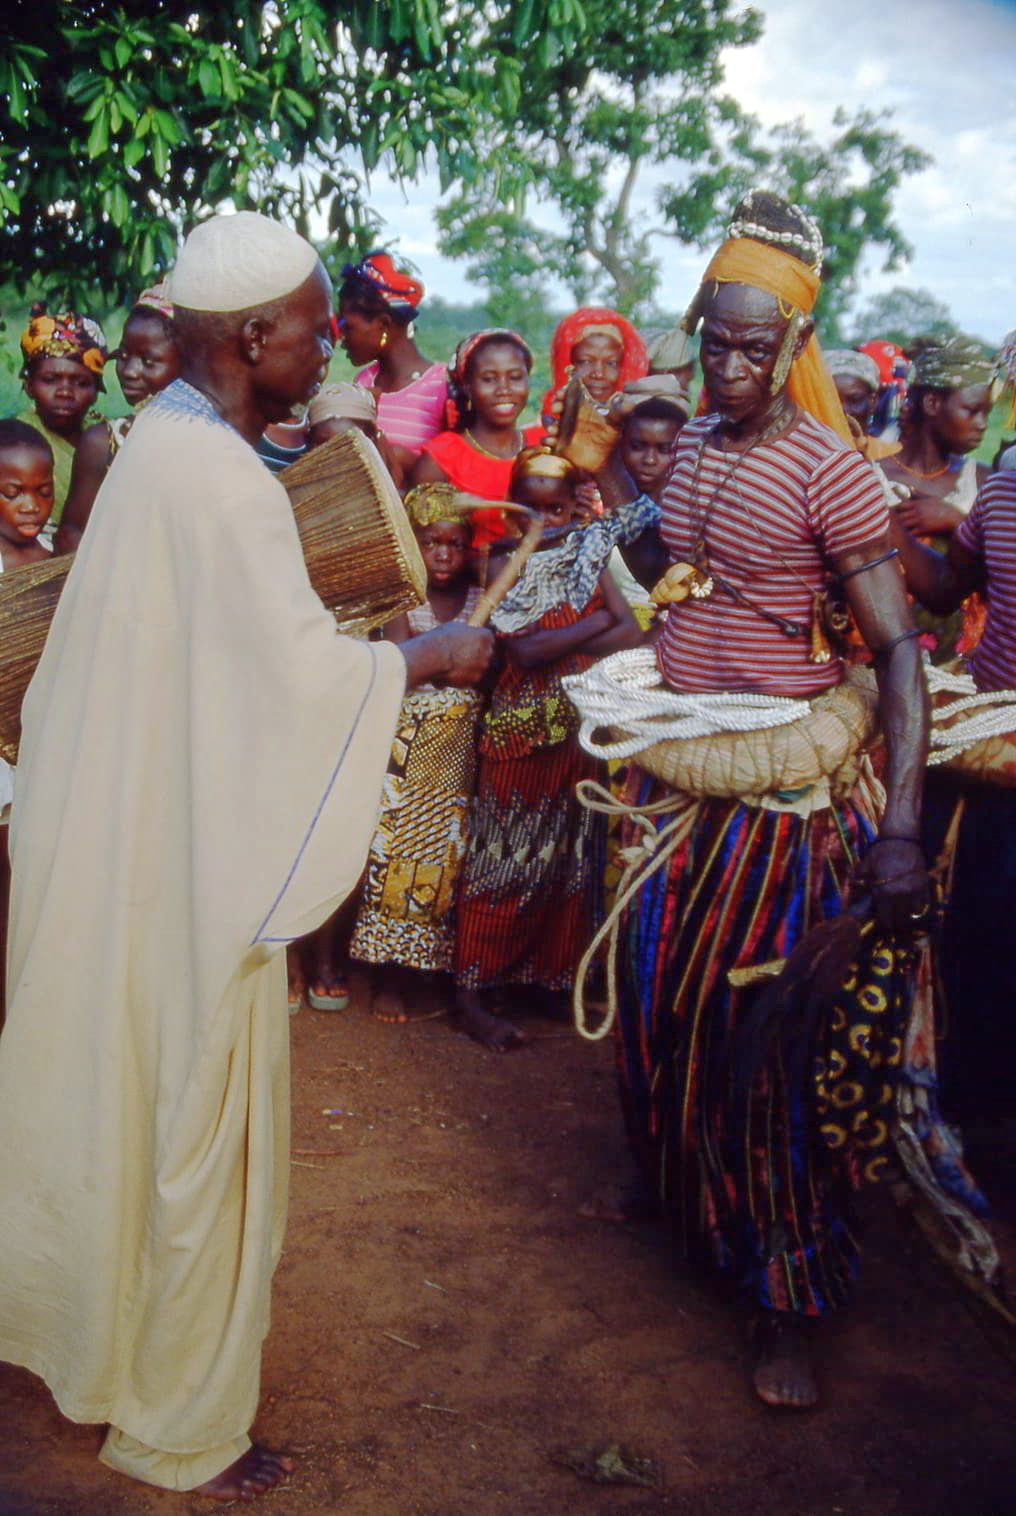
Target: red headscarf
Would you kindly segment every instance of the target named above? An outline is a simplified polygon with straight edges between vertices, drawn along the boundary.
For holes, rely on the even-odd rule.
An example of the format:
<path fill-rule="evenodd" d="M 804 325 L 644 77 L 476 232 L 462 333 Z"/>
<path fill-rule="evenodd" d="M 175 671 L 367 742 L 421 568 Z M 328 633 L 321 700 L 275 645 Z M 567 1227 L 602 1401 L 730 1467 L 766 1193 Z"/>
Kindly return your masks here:
<path fill-rule="evenodd" d="M 569 381 L 573 350 L 590 328 L 610 328 L 615 331 L 622 346 L 622 359 L 617 385 L 619 391 L 627 382 L 646 376 L 649 366 L 645 344 L 631 323 L 616 311 L 603 307 L 583 307 L 562 320 L 557 326 L 552 339 L 550 353 L 552 384 L 544 398 L 543 409 L 545 415 L 550 415 L 550 403 L 556 391 Z"/>
<path fill-rule="evenodd" d="M 362 281 L 369 285 L 396 314 L 410 315 L 416 312 L 425 292 L 422 282 L 399 270 L 388 253 L 381 251 L 369 252 L 358 264 L 345 264 L 341 270 L 343 281 L 354 279 Z"/>

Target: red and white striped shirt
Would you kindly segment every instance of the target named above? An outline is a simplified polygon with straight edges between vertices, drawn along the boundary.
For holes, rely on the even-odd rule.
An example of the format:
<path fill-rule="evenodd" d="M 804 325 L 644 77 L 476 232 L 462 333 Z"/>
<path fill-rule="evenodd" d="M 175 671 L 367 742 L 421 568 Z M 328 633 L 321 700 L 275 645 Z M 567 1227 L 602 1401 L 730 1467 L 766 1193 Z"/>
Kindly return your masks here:
<path fill-rule="evenodd" d="M 987 617 L 984 633 L 975 651 L 968 660 L 968 666 L 978 688 L 984 690 L 1016 689 L 1016 473 L 1001 470 L 984 484 L 969 514 L 956 529 L 956 539 L 959 545 L 983 563 L 987 578 Z"/>
<path fill-rule="evenodd" d="M 663 494 L 661 531 L 672 562 L 693 561 L 696 536 L 704 514 L 706 550 L 710 567 L 751 603 L 800 625 L 803 635 L 792 638 L 716 585 L 709 599 L 689 599 L 670 609 L 657 648 L 660 669 L 670 686 L 683 691 L 753 691 L 806 697 L 841 682 L 844 670 L 838 658 L 823 666 L 808 662 L 813 595 L 829 582 L 828 559 L 888 533 L 888 515 L 884 491 L 871 465 L 807 412 L 788 436 L 757 446 L 744 455 L 721 451 L 707 441 L 718 418 L 708 416 L 687 424 L 679 437 L 672 474 Z"/>

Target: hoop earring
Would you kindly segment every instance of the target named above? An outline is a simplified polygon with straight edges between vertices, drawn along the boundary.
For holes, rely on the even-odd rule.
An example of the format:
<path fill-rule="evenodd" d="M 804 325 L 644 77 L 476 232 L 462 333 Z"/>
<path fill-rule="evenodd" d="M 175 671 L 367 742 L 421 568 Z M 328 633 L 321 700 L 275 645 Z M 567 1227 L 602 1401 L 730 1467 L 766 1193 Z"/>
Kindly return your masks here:
<path fill-rule="evenodd" d="M 381 335 L 379 343 L 379 347 L 382 351 L 387 346 L 389 335 L 388 331 L 384 330 Z"/>

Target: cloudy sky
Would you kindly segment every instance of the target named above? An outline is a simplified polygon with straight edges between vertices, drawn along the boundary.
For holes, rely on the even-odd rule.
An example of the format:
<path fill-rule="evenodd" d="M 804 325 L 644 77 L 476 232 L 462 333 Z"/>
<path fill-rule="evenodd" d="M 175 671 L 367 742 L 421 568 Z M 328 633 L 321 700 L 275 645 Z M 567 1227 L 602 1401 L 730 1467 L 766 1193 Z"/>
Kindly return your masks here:
<path fill-rule="evenodd" d="M 882 273 L 875 262 L 865 272 L 866 293 L 903 283 L 926 289 L 947 304 L 961 327 L 994 341 L 1016 324 L 1016 94 L 1012 86 L 1016 44 L 1016 0 L 854 0 L 836 7 L 817 0 L 754 0 L 765 16 L 764 38 L 750 49 L 731 50 L 726 57 L 726 89 L 768 126 L 799 116 L 820 139 L 829 136 L 836 106 L 895 112 L 894 126 L 904 138 L 932 153 L 934 166 L 904 182 L 897 199 L 897 221 L 915 250 L 911 264 L 893 274 Z M 461 264 L 443 260 L 437 252 L 432 216 L 437 182 L 420 182 L 408 202 L 396 185 L 375 174 L 371 199 L 433 292 L 452 300 L 474 297 Z M 703 255 L 661 239 L 665 281 L 659 297 L 665 308 L 681 308 L 694 285 Z M 646 186 L 642 208 L 649 215 L 651 186 Z"/>

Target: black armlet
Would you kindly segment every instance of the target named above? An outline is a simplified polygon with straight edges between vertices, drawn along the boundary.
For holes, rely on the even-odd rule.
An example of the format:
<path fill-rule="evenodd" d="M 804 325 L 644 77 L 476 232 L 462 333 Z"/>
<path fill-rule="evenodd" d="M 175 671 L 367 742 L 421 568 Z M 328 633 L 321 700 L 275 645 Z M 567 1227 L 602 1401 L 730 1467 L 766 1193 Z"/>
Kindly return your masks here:
<path fill-rule="evenodd" d="M 872 561 L 842 573 L 838 576 L 841 584 L 854 577 L 898 556 L 898 549 L 894 547 Z"/>

